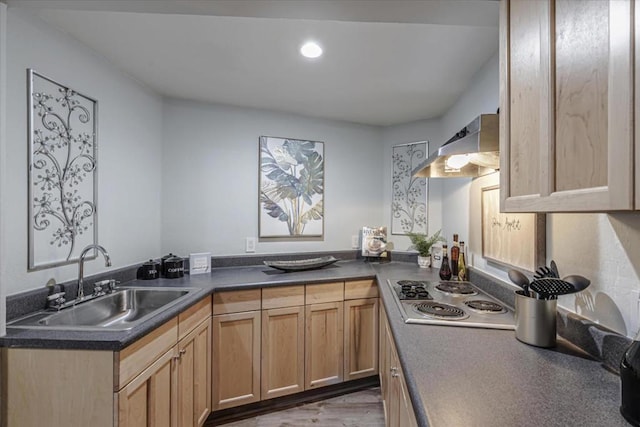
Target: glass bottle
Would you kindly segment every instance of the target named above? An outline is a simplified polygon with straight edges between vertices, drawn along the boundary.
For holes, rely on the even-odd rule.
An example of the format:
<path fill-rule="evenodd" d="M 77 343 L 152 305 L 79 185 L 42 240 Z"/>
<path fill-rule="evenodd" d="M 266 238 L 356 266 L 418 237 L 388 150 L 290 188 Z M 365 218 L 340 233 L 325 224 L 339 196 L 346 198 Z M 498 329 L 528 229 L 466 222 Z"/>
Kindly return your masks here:
<path fill-rule="evenodd" d="M 620 374 L 622 386 L 622 401 L 620 411 L 624 418 L 633 426 L 640 426 L 640 405 L 637 403 L 640 402 L 640 331 L 630 346 L 626 351 L 622 359 L 620 366 Z"/>
<path fill-rule="evenodd" d="M 457 278 L 458 274 L 458 264 L 460 249 L 458 242 L 458 234 L 453 234 L 453 241 L 451 249 L 451 255 L 450 259 L 452 276 Z"/>
<path fill-rule="evenodd" d="M 450 280 L 452 276 L 451 268 L 449 263 L 448 250 L 447 245 L 443 243 L 442 248 L 442 263 L 439 271 L 439 275 L 442 280 Z"/>
<path fill-rule="evenodd" d="M 458 274 L 458 279 L 461 281 L 466 281 L 467 279 L 467 275 L 465 258 L 464 241 L 460 241 L 460 250 L 458 262 L 457 266 Z"/>

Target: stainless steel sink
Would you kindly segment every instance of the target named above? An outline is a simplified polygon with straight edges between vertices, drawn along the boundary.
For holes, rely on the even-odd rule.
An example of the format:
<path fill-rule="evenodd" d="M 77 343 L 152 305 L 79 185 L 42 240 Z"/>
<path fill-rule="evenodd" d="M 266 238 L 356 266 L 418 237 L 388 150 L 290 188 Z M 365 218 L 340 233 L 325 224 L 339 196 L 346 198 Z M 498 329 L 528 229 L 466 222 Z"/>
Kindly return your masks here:
<path fill-rule="evenodd" d="M 66 329 L 71 330 L 125 330 L 130 329 L 143 322 L 154 315 L 178 303 L 189 294 L 201 290 L 197 288 L 167 288 L 134 287 L 130 288 L 121 288 L 112 293 L 57 312 L 45 311 L 38 312 L 11 322 L 7 324 L 8 328 Z"/>

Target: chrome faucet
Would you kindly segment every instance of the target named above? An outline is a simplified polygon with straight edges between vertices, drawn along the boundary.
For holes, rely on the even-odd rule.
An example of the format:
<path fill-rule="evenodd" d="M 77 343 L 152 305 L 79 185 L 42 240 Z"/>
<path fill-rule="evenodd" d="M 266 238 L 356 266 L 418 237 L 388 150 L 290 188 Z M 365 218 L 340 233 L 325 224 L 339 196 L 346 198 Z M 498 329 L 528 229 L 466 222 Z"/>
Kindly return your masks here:
<path fill-rule="evenodd" d="M 80 302 L 84 299 L 84 290 L 83 286 L 84 276 L 84 261 L 86 256 L 91 249 L 96 249 L 102 253 L 105 259 L 105 267 L 111 267 L 111 262 L 110 257 L 107 251 L 101 246 L 97 244 L 91 244 L 84 248 L 81 252 L 79 258 L 79 267 L 78 288 L 77 297 L 74 304 Z"/>

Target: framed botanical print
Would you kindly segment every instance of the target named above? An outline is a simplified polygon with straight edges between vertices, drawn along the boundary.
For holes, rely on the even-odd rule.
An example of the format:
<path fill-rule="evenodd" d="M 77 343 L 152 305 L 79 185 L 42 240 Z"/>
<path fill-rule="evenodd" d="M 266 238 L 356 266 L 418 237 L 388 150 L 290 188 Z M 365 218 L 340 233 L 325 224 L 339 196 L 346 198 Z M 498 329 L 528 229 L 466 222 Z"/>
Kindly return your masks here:
<path fill-rule="evenodd" d="M 260 154 L 259 173 L 259 238 L 280 238 L 297 239 L 310 237 L 323 238 L 324 228 L 324 142 L 265 136 L 260 136 L 259 141 Z"/>

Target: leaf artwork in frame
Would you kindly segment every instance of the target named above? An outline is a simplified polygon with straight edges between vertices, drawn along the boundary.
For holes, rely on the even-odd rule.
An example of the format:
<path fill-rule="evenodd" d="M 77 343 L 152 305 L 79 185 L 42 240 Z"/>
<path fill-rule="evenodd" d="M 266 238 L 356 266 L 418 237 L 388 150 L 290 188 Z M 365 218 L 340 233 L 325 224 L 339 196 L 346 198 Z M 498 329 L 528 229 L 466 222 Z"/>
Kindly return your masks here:
<path fill-rule="evenodd" d="M 411 172 L 419 163 L 425 159 L 428 153 L 428 141 L 423 141 L 393 146 L 392 155 L 392 222 L 391 232 L 395 235 L 405 235 L 410 233 L 427 234 L 427 209 L 428 183 L 427 178 L 412 177 Z"/>
<path fill-rule="evenodd" d="M 259 191 L 259 238 L 289 238 L 322 237 L 324 229 L 324 142 L 265 136 L 260 136 L 259 141 L 260 152 Z"/>
<path fill-rule="evenodd" d="M 27 73 L 28 82 L 29 164 L 28 201 L 29 229 L 29 248 L 28 265 L 30 271 L 77 262 L 81 250 L 88 245 L 97 242 L 97 101 L 28 68 Z"/>

